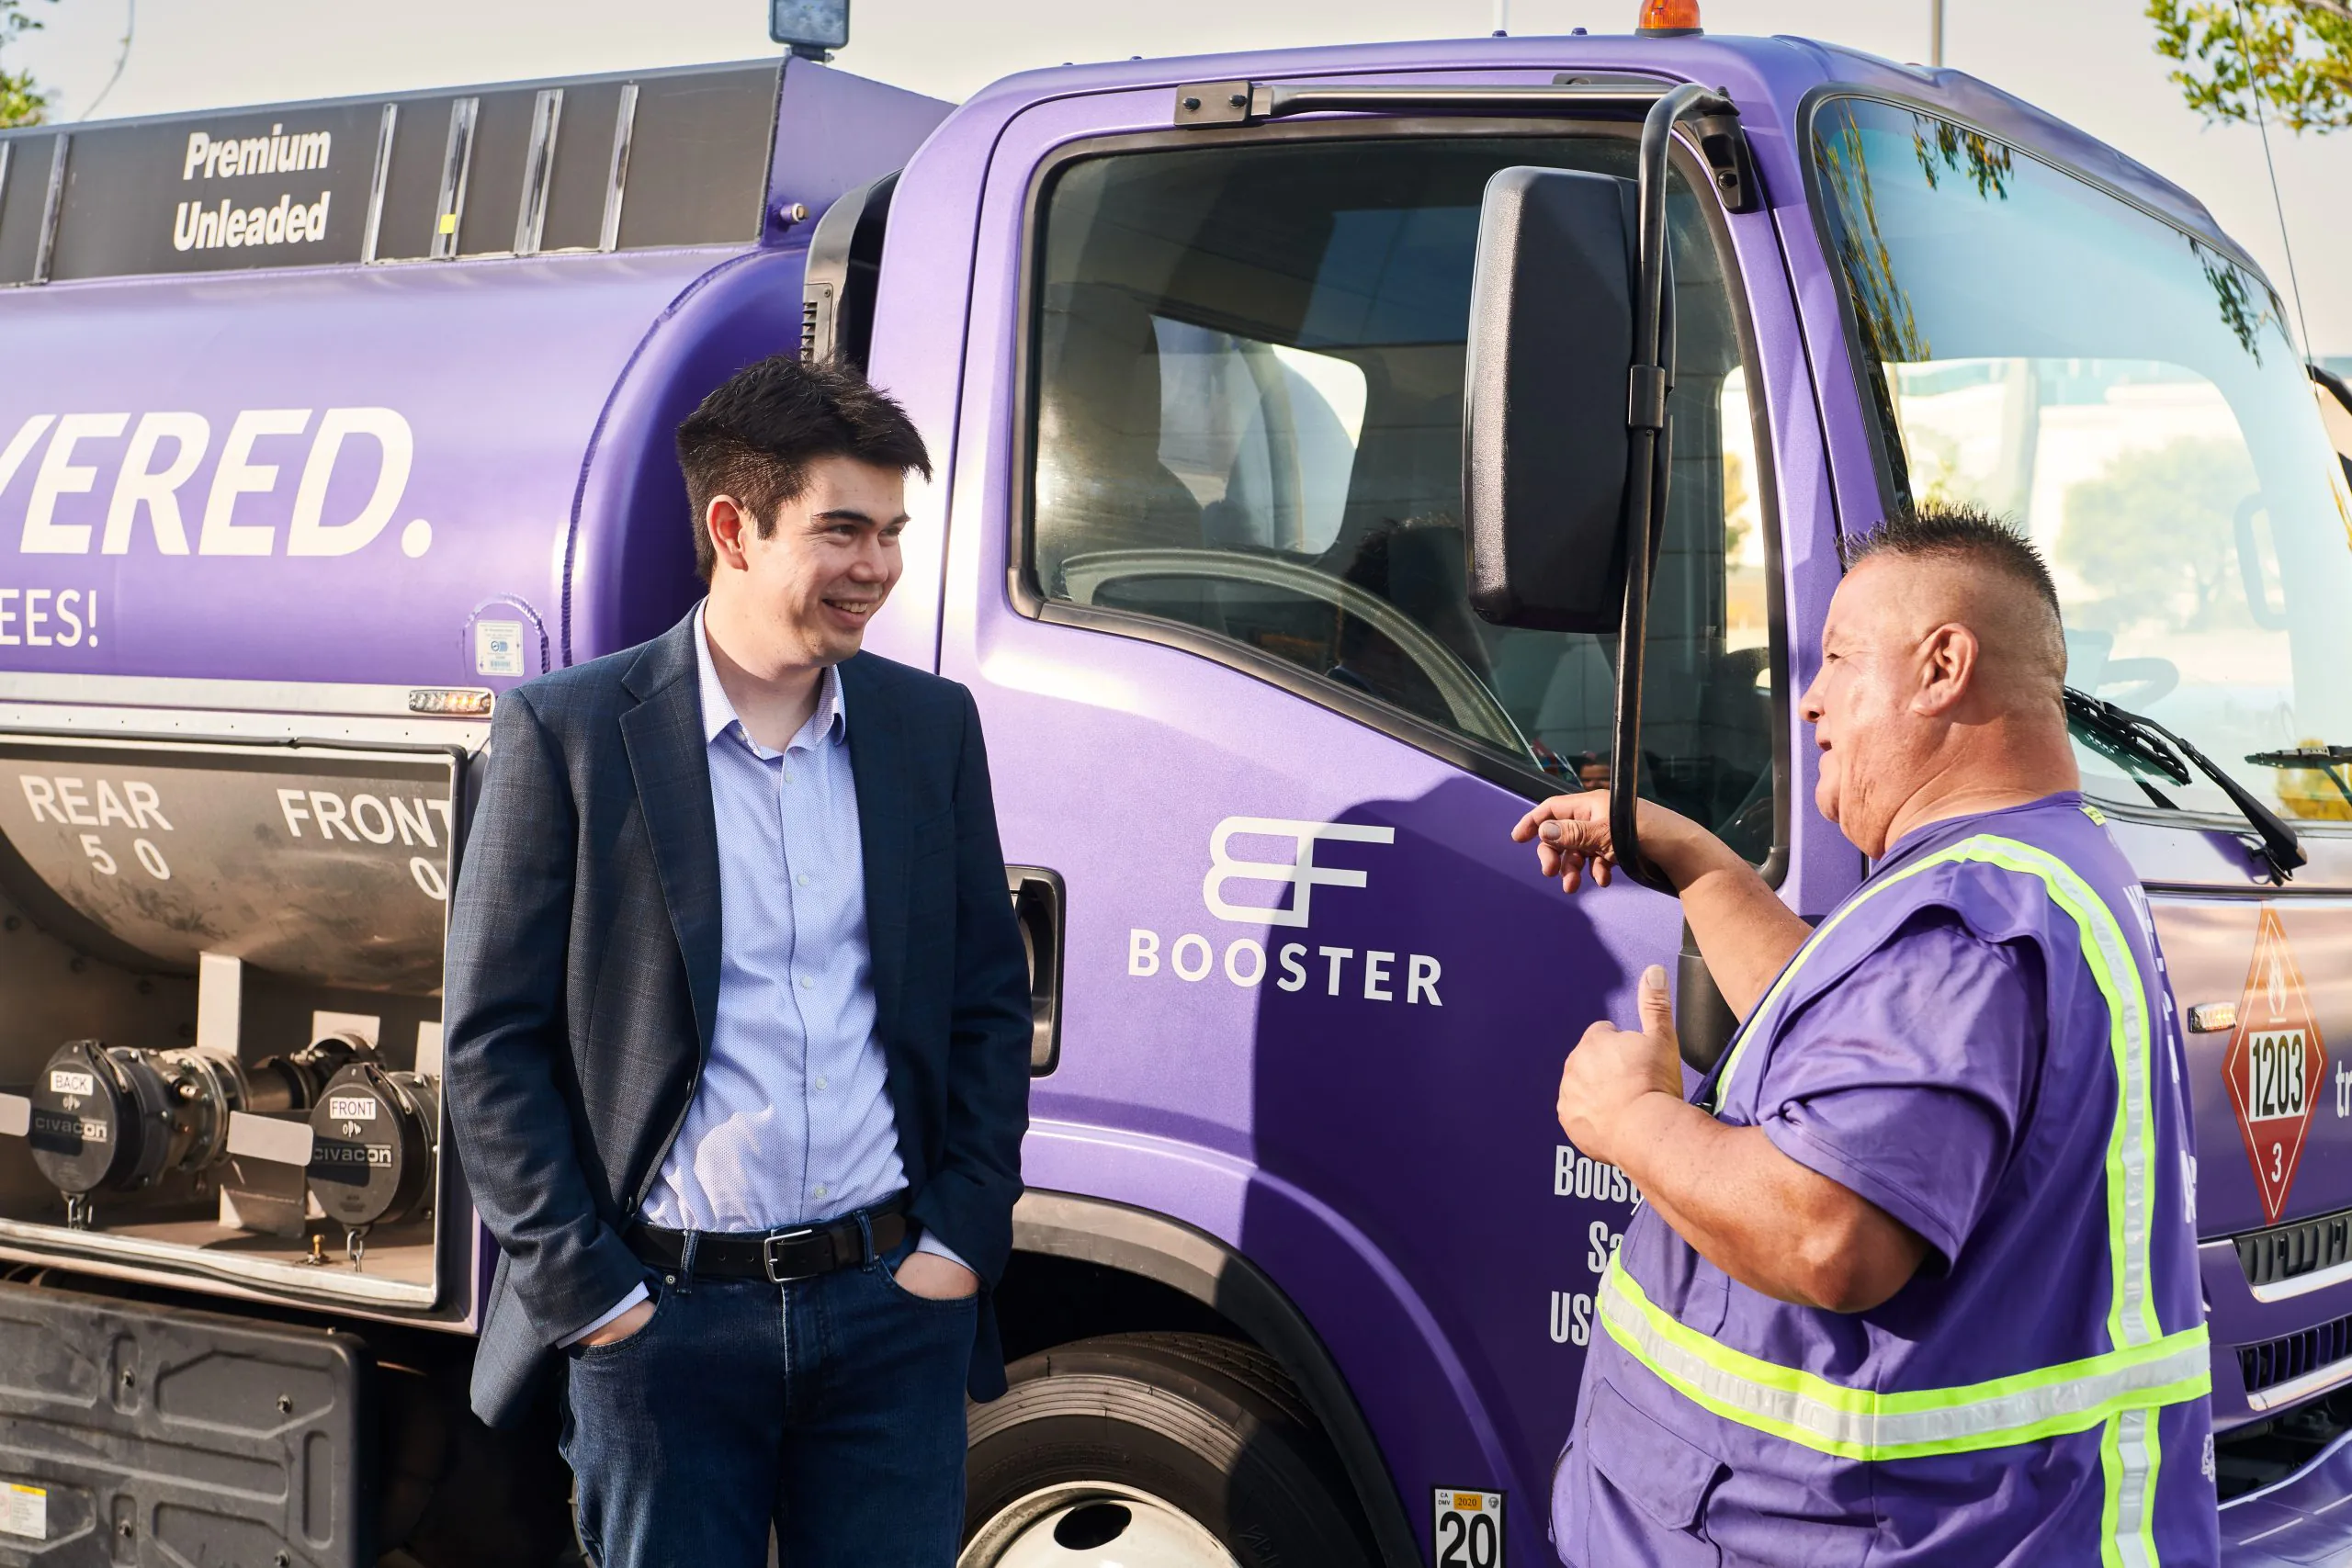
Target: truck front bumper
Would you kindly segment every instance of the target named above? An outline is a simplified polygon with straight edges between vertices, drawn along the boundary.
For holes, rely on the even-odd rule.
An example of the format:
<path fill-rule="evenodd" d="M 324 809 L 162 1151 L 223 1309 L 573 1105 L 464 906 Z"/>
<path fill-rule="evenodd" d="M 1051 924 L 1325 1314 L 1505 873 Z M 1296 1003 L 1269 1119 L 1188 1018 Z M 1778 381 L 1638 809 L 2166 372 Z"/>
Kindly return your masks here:
<path fill-rule="evenodd" d="M 2221 1507 L 2222 1560 L 2228 1568 L 2310 1568 L 2311 1564 L 2352 1562 L 2352 1433 L 2347 1433 L 2324 1449 L 2312 1461 L 2286 1479 L 2231 1501 Z"/>

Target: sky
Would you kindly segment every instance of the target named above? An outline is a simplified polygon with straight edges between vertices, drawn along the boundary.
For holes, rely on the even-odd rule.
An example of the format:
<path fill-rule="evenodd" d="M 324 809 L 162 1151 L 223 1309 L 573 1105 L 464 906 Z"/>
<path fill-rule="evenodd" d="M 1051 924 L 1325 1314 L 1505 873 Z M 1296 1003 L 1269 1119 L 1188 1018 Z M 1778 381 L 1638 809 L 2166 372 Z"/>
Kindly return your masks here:
<path fill-rule="evenodd" d="M 100 118 L 773 55 L 760 0 L 26 0 L 47 25 L 9 50 L 11 67 L 28 66 L 58 95 L 53 118 L 82 118 L 104 89 Z M 1504 21 L 1512 34 L 1628 30 L 1636 0 L 1029 0 L 1005 9 L 967 0 L 855 0 L 842 69 L 954 100 L 1010 72 L 1066 62 L 1306 44 L 1481 35 Z M 2165 79 L 2140 0 L 1947 0 L 1946 63 L 1971 72 L 2078 125 L 2197 194 L 2285 292 L 2290 281 L 2261 141 L 2252 127 L 2206 127 Z M 2271 141 L 2314 351 L 2352 356 L 2352 131 L 2299 138 L 2273 127 Z M 1703 0 L 1710 31 L 1815 36 L 1907 62 L 1929 58 L 1929 0 Z M 137 22 L 119 79 L 107 90 L 133 5 Z"/>

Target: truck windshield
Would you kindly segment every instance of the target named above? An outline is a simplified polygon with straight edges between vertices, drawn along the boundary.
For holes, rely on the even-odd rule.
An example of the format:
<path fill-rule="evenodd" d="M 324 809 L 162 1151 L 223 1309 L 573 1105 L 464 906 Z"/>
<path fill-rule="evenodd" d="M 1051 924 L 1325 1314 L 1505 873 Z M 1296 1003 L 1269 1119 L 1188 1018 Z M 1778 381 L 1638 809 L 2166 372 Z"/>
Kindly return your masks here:
<path fill-rule="evenodd" d="M 1464 344 L 1483 188 L 1498 169 L 1524 164 L 1633 175 L 1633 142 L 1619 136 L 1360 136 L 1090 156 L 1059 168 L 1046 191 L 1037 276 L 1028 569 L 1033 592 L 1090 626 L 1165 637 L 1255 671 L 1275 664 L 1336 706 L 1418 721 L 1395 728 L 1416 738 L 1429 728 L 1554 774 L 1553 789 L 1608 780 L 1615 638 L 1496 627 L 1472 614 L 1465 596 L 1460 487 Z M 1679 299 L 1675 466 L 1650 623 L 1641 785 L 1761 861 L 1773 840 L 1773 707 L 1763 493 L 1733 296 L 1700 202 L 1677 175 L 1668 202 Z"/>
<path fill-rule="evenodd" d="M 2277 296 L 2226 253 L 1983 133 L 1903 107 L 1848 98 L 1824 104 L 1813 123 L 1812 150 L 1830 242 L 1844 276 L 1861 382 L 1896 503 L 1973 503 L 2016 521 L 2050 559 L 2064 607 L 2072 684 L 2151 716 L 2190 739 L 2282 813 L 2308 819 L 2352 819 L 2352 798 L 2321 773 L 2247 761 L 2251 755 L 2352 739 L 2352 494 L 2321 426 Z M 2145 800 L 2116 765 L 2077 744 L 2087 789 L 2120 803 Z M 2189 810 L 2231 813 L 2226 797 L 2202 780 L 2166 793 Z"/>

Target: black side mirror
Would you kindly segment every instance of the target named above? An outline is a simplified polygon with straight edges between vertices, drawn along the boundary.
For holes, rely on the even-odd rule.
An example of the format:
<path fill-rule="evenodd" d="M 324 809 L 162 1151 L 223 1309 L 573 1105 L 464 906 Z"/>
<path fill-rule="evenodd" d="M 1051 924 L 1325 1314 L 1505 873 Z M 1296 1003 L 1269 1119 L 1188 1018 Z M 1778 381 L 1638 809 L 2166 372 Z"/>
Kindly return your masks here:
<path fill-rule="evenodd" d="M 1669 146 L 1677 121 L 1694 115 L 1711 122 L 1702 135 L 1728 149 L 1739 137 L 1736 105 L 1694 83 L 1665 90 L 1644 118 L 1636 184 L 1592 175 L 1521 167 L 1499 172 L 1489 183 L 1483 207 L 1465 377 L 1464 491 L 1471 600 L 1482 615 L 1501 624 L 1571 631 L 1620 632 L 1611 750 L 1611 838 L 1620 873 L 1642 886 L 1674 893 L 1672 881 L 1641 852 L 1637 823 L 1643 672 L 1649 579 L 1660 536 L 1672 442 L 1667 410 L 1674 367 L 1666 203 Z"/>
<path fill-rule="evenodd" d="M 1635 358 L 1635 303 L 1639 276 L 1637 184 L 1606 175 L 1517 165 L 1493 175 L 1484 194 L 1466 348 L 1464 483 L 1470 604 L 1496 624 L 1555 631 L 1610 633 L 1619 630 L 1627 577 L 1628 375 Z"/>
<path fill-rule="evenodd" d="M 2352 383 L 2313 363 L 2307 367 L 2312 379 L 2327 396 L 2322 404 L 2322 419 L 2331 442 L 2346 467 L 2347 477 L 2352 477 Z"/>
<path fill-rule="evenodd" d="M 2316 363 L 2307 364 L 2307 372 L 2313 382 L 2324 389 L 2346 413 L 2352 414 L 2352 382 Z"/>

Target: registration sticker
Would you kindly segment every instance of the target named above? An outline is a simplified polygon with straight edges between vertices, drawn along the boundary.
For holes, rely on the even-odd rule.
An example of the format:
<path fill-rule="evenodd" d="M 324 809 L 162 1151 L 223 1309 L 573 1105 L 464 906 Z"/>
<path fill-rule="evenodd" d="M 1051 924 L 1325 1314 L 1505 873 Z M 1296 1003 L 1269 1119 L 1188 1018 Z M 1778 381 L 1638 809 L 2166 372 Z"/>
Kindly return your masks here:
<path fill-rule="evenodd" d="M 0 1483 L 0 1533 L 39 1540 L 47 1540 L 47 1491 L 40 1487 L 15 1483 Z"/>
<path fill-rule="evenodd" d="M 1436 1548 L 1436 1568 L 1499 1568 L 1503 1561 L 1503 1493 L 1437 1487 L 1434 1493 L 1435 1510 L 1433 1539 Z"/>
<path fill-rule="evenodd" d="M 523 643 L 524 626 L 520 621 L 486 619 L 476 623 L 474 629 L 476 673 L 488 676 L 518 677 L 526 673 Z"/>
<path fill-rule="evenodd" d="M 2301 976 L 2276 911 L 2267 905 L 2261 910 L 2254 953 L 2233 1036 L 2223 1061 L 2224 1077 L 2263 1201 L 2267 1224 L 2278 1222 L 2291 1189 L 2326 1066 L 2325 1047 Z"/>

